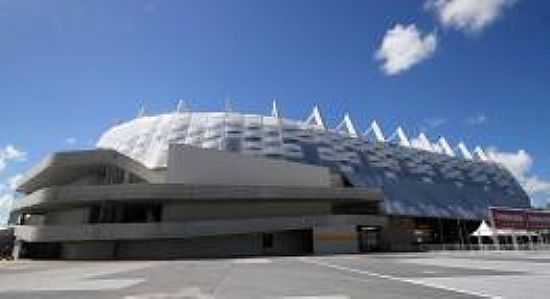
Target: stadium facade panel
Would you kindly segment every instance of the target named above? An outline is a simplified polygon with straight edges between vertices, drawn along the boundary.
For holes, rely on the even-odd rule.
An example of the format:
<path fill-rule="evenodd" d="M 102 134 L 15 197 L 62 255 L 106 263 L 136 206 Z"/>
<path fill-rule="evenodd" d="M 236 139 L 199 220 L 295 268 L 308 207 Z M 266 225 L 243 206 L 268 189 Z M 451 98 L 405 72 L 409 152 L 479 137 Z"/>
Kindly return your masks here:
<path fill-rule="evenodd" d="M 352 252 L 386 250 L 414 250 L 423 242 L 452 242 L 465 239 L 488 215 L 489 207 L 529 208 L 529 197 L 508 171 L 496 163 L 484 159 L 481 148 L 471 155 L 462 143 L 455 154 L 444 138 L 434 145 L 422 135 L 423 146 L 412 145 L 400 127 L 389 141 L 375 122 L 368 131 L 373 136 L 359 135 L 348 114 L 336 129 L 327 129 L 317 107 L 305 122 L 281 118 L 275 108 L 271 116 L 224 112 L 211 113 L 178 111 L 173 113 L 141 117 L 112 127 L 102 135 L 95 150 L 54 153 L 27 173 L 17 189 L 26 195 L 14 207 L 9 219 L 16 236 L 15 257 L 102 258 L 150 258 Z"/>
<path fill-rule="evenodd" d="M 168 147 L 171 143 L 192 145 L 202 148 L 242 153 L 246 155 L 260 156 L 328 167 L 334 172 L 342 174 L 353 186 L 369 188 L 382 188 L 385 193 L 384 208 L 387 214 L 423 217 L 457 218 L 477 220 L 486 219 L 488 208 L 492 206 L 505 206 L 523 208 L 529 207 L 529 198 L 514 178 L 504 167 L 492 162 L 453 157 L 443 153 L 432 152 L 389 142 L 377 142 L 361 136 L 352 136 L 344 130 L 326 130 L 314 124 L 269 116 L 222 112 L 218 113 L 174 113 L 151 117 L 142 117 L 112 128 L 101 137 L 98 146 L 115 150 L 139 161 L 150 168 L 162 168 L 167 166 Z"/>

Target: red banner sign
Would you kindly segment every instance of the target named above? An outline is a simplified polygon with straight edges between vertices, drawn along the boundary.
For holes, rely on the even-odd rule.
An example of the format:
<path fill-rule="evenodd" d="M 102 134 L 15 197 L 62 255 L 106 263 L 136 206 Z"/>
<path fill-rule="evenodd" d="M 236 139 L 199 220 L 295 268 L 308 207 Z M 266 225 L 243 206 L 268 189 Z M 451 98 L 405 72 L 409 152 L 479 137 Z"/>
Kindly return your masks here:
<path fill-rule="evenodd" d="M 550 212 L 544 211 L 528 211 L 526 212 L 527 220 L 527 228 L 530 229 L 536 230 L 541 229 L 550 229 Z"/>
<path fill-rule="evenodd" d="M 493 223 L 497 229 L 505 228 L 506 229 L 527 229 L 526 219 L 526 210 L 514 209 L 490 208 L 490 214 L 492 218 Z"/>
<path fill-rule="evenodd" d="M 492 222 L 497 229 L 517 229 L 522 230 L 529 229 L 533 230 L 550 229 L 550 211 L 542 211 L 526 209 L 518 209 L 496 208 L 490 208 L 490 215 Z"/>

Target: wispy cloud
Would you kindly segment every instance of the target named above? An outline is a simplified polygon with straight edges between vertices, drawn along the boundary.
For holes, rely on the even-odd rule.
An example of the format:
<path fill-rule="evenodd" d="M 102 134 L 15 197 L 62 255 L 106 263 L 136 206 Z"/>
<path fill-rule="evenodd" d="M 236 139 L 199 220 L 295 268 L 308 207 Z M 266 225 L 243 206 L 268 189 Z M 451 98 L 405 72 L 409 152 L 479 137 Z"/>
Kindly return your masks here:
<path fill-rule="evenodd" d="M 481 113 L 474 116 L 470 117 L 465 120 L 468 125 L 476 126 L 485 124 L 488 122 L 488 118 L 485 114 Z"/>
<path fill-rule="evenodd" d="M 386 32 L 381 44 L 375 55 L 375 59 L 382 62 L 381 68 L 386 75 L 396 75 L 410 69 L 411 67 L 432 56 L 437 47 L 437 35 L 434 33 L 424 34 L 418 30 L 415 24 L 407 25 L 396 24 L 394 27 Z"/>
<path fill-rule="evenodd" d="M 423 120 L 421 125 L 420 126 L 421 131 L 427 131 L 443 126 L 449 121 L 445 118 L 441 117 L 431 117 Z"/>
<path fill-rule="evenodd" d="M 498 17 L 502 15 L 505 9 L 514 5 L 518 0 L 427 0 L 424 7 L 429 10 L 434 11 L 439 21 L 444 27 L 448 27 L 470 33 L 479 32 L 495 21 Z"/>
<path fill-rule="evenodd" d="M 2 148 L 0 148 L 0 172 L 2 172 L 6 167 L 8 162 L 13 161 L 25 161 L 27 155 L 24 151 L 20 150 L 13 145 L 9 144 Z"/>
<path fill-rule="evenodd" d="M 0 225 L 6 223 L 8 215 L 12 205 L 15 198 L 15 190 L 18 182 L 21 180 L 22 176 L 21 174 L 17 174 L 8 178 L 3 181 L 0 181 Z M 26 161 L 27 153 L 13 145 L 10 144 L 0 148 L 0 173 L 4 171 L 11 163 L 15 162 L 19 162 Z"/>
<path fill-rule="evenodd" d="M 23 174 L 17 174 L 13 176 L 12 176 L 7 180 L 8 184 L 7 185 L 9 189 L 13 191 L 16 190 L 18 184 L 23 178 Z"/>
<path fill-rule="evenodd" d="M 74 145 L 78 142 L 77 138 L 73 137 L 69 137 L 65 139 L 65 143 L 72 146 L 73 145 Z"/>
<path fill-rule="evenodd" d="M 447 119 L 446 118 L 438 117 L 434 117 L 432 118 L 428 118 L 423 121 L 432 128 L 440 127 L 446 123 L 447 123 Z"/>
<path fill-rule="evenodd" d="M 22 179 L 23 175 L 21 174 L 17 174 L 7 179 L 5 184 L 0 184 L 0 225 L 7 223 L 10 211 L 14 202 L 16 198 L 16 192 L 15 190 L 18 182 Z"/>

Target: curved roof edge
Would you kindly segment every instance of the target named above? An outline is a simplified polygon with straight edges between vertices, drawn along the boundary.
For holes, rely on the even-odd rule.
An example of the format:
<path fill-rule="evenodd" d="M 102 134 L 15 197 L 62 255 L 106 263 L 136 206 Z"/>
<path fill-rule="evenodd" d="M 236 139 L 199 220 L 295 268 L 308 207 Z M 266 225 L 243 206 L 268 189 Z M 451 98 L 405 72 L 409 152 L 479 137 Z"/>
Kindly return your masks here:
<path fill-rule="evenodd" d="M 48 156 L 24 174 L 23 178 L 19 183 L 15 189 L 19 192 L 30 193 L 41 188 L 61 184 L 87 171 L 89 166 L 110 165 L 116 166 L 132 173 L 150 183 L 160 183 L 164 182 L 165 178 L 164 172 L 159 169 L 155 170 L 149 169 L 139 162 L 124 155 L 114 150 L 101 149 L 89 150 L 54 153 Z"/>

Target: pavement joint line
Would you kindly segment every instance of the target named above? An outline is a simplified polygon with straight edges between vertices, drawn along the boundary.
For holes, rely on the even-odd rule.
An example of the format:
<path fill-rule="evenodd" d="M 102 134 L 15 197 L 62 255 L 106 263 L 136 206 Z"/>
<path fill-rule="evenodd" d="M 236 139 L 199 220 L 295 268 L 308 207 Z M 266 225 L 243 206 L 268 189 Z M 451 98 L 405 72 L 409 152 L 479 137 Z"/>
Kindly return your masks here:
<path fill-rule="evenodd" d="M 321 261 L 315 259 L 299 258 L 299 260 L 303 262 L 331 268 L 336 270 L 360 274 L 383 279 L 407 283 L 415 285 L 438 289 L 463 294 L 485 298 L 494 299 L 504 299 L 500 296 L 496 296 L 480 292 L 464 290 L 460 289 L 418 280 L 403 278 L 374 272 L 370 271 L 357 269 Z"/>

